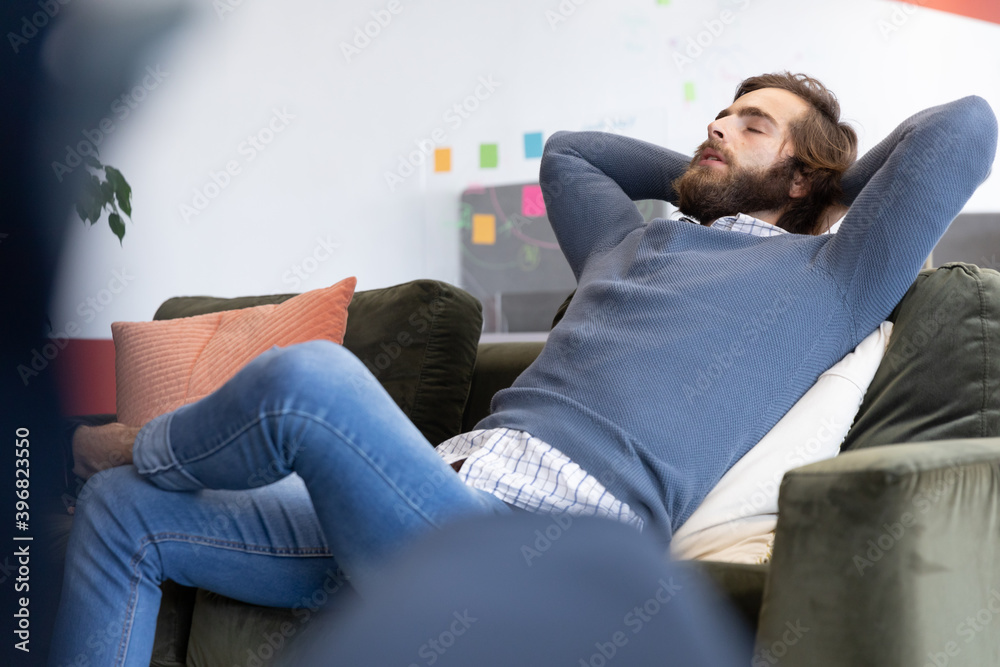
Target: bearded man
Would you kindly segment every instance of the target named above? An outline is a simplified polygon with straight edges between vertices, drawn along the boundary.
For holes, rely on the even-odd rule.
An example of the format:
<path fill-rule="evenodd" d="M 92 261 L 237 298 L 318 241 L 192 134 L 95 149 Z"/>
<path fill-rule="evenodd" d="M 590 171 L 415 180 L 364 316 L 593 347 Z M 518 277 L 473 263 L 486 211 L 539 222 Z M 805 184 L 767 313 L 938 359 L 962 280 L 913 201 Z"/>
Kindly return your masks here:
<path fill-rule="evenodd" d="M 765 435 L 813 383 L 883 321 L 904 294 L 940 236 L 988 173 L 996 150 L 997 120 L 982 98 L 969 97 L 915 114 L 855 164 L 856 133 L 840 121 L 837 99 L 814 78 L 786 73 L 749 78 L 713 122 L 694 159 L 642 141 L 595 132 L 557 133 L 548 140 L 539 172 L 549 218 L 579 285 L 576 294 L 536 361 L 493 401 L 491 414 L 472 431 L 432 448 L 356 357 L 331 342 L 312 342 L 264 353 L 212 395 L 147 423 L 137 435 L 121 426 L 81 431 L 74 443 L 78 469 L 84 474 L 113 450 L 133 464 L 104 470 L 75 512 L 53 663 L 148 665 L 163 578 L 258 604 L 289 607 L 323 585 L 331 568 L 339 568 L 362 594 L 384 558 L 405 548 L 418 535 L 464 516 L 521 511 L 596 515 L 626 522 L 666 543 L 725 472 Z M 633 201 L 654 198 L 674 202 L 691 219 L 644 221 Z M 251 508 L 208 536 L 201 531 L 232 502 Z M 254 470 L 265 468 L 287 476 L 277 483 L 250 490 Z M 821 233 L 850 205 L 836 235 Z"/>

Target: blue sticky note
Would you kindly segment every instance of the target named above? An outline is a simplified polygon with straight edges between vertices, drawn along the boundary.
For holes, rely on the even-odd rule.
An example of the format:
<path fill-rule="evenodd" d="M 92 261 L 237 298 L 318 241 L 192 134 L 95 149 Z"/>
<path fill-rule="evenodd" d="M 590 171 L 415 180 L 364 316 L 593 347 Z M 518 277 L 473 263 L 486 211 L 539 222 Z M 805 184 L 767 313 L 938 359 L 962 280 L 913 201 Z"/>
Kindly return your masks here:
<path fill-rule="evenodd" d="M 524 142 L 525 158 L 538 158 L 542 156 L 543 150 L 543 136 L 541 132 L 524 133 Z"/>

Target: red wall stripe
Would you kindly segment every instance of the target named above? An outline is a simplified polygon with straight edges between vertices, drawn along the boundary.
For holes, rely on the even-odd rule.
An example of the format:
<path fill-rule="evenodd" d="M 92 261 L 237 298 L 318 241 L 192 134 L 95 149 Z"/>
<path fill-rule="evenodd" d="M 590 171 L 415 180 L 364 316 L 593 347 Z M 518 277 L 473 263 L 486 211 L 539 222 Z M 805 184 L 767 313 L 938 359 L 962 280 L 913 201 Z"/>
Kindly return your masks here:
<path fill-rule="evenodd" d="M 996 23 L 1000 23 L 1000 3 L 995 0 L 902 0 L 906 2 L 923 7 L 929 8 Z"/>
<path fill-rule="evenodd" d="M 55 370 L 60 393 L 63 414 L 70 415 L 109 413 L 116 413 L 115 356 L 114 345 L 112 339 L 69 339 L 66 345 L 51 362 Z"/>

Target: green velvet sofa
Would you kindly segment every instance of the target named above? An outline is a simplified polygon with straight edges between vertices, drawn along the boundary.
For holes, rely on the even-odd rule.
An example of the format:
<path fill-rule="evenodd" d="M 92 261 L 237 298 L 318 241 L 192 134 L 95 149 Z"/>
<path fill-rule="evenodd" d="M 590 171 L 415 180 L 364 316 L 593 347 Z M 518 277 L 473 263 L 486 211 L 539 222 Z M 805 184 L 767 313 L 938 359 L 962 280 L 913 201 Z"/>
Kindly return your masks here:
<path fill-rule="evenodd" d="M 896 323 L 890 345 L 838 458 L 793 470 L 782 480 L 773 559 L 766 566 L 700 562 L 757 633 L 757 646 L 747 665 L 1000 665 L 1000 376 L 1000 274 L 962 263 L 922 272 L 890 318 Z M 481 310 L 477 301 L 457 288 L 433 280 L 355 294 L 344 344 L 362 359 L 433 444 L 470 428 L 487 413 L 492 394 L 509 384 L 538 355 L 543 343 L 480 343 Z M 153 665 L 230 666 L 258 667 L 273 662 L 306 624 L 315 610 L 310 600 L 292 609 L 263 608 L 165 582 Z M 155 316 L 162 319 L 283 300 L 288 295 L 240 299 L 179 298 L 166 301 Z"/>

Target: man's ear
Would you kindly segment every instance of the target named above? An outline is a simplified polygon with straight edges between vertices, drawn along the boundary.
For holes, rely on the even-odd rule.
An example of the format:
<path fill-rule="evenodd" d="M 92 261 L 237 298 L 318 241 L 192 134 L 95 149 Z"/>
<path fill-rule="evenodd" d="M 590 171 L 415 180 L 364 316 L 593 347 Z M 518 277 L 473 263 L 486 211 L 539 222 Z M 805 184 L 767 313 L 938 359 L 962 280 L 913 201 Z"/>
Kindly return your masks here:
<path fill-rule="evenodd" d="M 809 193 L 810 187 L 810 180 L 802 172 L 797 170 L 793 177 L 789 192 L 789 196 L 794 199 L 804 197 Z"/>

